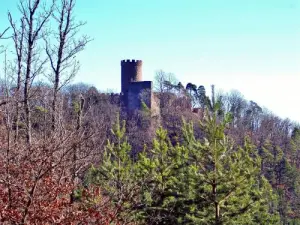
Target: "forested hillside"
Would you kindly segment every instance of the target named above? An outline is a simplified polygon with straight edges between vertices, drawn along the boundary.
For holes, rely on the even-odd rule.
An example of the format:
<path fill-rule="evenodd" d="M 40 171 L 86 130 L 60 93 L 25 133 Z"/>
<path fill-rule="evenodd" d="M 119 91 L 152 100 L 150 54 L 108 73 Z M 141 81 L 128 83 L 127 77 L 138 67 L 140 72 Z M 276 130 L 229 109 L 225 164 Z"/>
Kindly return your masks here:
<path fill-rule="evenodd" d="M 217 91 L 214 86 L 208 87 L 191 83 L 184 85 L 176 80 L 171 74 L 160 71 L 156 73 L 153 100 L 156 108 L 149 108 L 143 103 L 140 110 L 129 111 L 122 107 L 120 94 L 103 92 L 86 84 L 70 84 L 80 68 L 76 57 L 92 39 L 86 36 L 80 36 L 80 29 L 85 23 L 75 21 L 74 13 L 75 1 L 71 0 L 50 1 L 26 0 L 19 3 L 20 18 L 8 13 L 9 28 L 0 33 L 1 56 L 5 59 L 1 65 L 0 122 L 0 224 L 199 224 L 230 225 L 272 224 L 295 225 L 300 223 L 300 126 L 288 119 L 283 119 L 262 108 L 256 102 L 247 100 L 237 91 L 222 93 Z"/>

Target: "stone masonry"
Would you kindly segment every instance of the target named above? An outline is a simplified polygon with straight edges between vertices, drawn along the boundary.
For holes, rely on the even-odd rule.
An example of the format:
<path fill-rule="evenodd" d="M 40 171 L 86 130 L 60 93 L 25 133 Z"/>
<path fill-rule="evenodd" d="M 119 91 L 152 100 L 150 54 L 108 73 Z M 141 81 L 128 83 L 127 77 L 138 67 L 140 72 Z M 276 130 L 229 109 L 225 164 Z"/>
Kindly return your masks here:
<path fill-rule="evenodd" d="M 149 109 L 152 105 L 152 81 L 143 81 L 142 72 L 142 64 L 143 64 L 141 60 L 121 60 L 121 93 L 123 105 L 127 110 L 132 111 L 141 109 L 142 100 L 146 104 Z"/>

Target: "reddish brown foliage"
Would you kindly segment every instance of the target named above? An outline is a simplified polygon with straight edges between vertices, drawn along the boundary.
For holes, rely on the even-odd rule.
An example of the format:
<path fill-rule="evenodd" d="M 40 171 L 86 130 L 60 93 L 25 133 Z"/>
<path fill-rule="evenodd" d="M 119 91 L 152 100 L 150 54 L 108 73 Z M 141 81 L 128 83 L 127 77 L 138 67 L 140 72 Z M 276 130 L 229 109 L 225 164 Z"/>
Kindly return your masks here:
<path fill-rule="evenodd" d="M 115 220 L 114 211 L 110 205 L 101 195 L 99 189 L 83 190 L 83 196 L 76 202 L 71 201 L 71 195 L 74 189 L 79 189 L 78 185 L 72 181 L 72 177 L 70 172 L 72 165 L 71 159 L 68 149 L 68 144 L 50 151 L 49 149 L 55 145 L 47 144 L 38 144 L 29 148 L 17 146 L 9 147 L 2 138 L 0 162 L 0 220 L 1 224 L 105 224 L 118 224 Z"/>

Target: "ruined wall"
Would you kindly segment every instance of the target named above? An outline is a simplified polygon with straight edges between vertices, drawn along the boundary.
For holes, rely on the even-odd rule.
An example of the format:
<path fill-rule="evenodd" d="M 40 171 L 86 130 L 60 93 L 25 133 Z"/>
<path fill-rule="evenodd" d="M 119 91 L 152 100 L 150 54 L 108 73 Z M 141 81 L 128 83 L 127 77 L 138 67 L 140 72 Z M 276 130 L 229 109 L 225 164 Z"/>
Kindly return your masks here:
<path fill-rule="evenodd" d="M 123 105 L 126 107 L 128 104 L 128 93 L 129 87 L 132 82 L 139 82 L 143 80 L 142 75 L 142 61 L 140 60 L 122 60 L 121 63 L 121 92 Z"/>
<path fill-rule="evenodd" d="M 142 104 L 141 106 L 142 100 L 147 106 L 147 107 L 151 109 L 152 103 L 152 82 L 150 81 L 145 81 L 141 82 L 133 82 L 129 84 L 128 93 L 128 99 L 127 108 L 128 110 L 132 110 L 141 109 Z"/>

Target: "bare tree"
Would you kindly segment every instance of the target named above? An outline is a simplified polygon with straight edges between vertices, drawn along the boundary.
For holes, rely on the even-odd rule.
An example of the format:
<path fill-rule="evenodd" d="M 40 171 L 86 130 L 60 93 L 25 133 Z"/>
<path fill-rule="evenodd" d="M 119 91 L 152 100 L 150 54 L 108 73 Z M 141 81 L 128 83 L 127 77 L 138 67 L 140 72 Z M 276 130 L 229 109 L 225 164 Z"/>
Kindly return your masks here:
<path fill-rule="evenodd" d="M 25 22 L 24 17 L 20 19 L 20 28 L 18 28 L 16 24 L 13 20 L 11 14 L 12 13 L 8 13 L 8 18 L 11 26 L 13 30 L 12 39 L 14 44 L 14 48 L 16 55 L 16 73 L 17 77 L 16 84 L 15 96 L 16 106 L 16 114 L 14 124 L 15 122 L 15 141 L 19 140 L 18 139 L 19 130 L 20 110 L 20 100 L 22 76 L 23 63 L 22 65 L 23 59 L 24 42 L 25 28 Z"/>
<path fill-rule="evenodd" d="M 27 132 L 26 133 L 26 140 L 29 145 L 31 142 L 31 138 L 32 134 L 31 129 L 31 121 L 30 98 L 30 88 L 36 76 L 41 73 L 46 60 L 40 60 L 40 50 L 38 47 L 38 41 L 42 36 L 42 30 L 46 25 L 52 13 L 54 5 L 54 0 L 52 0 L 50 7 L 46 7 L 46 1 L 40 0 L 20 0 L 19 8 L 21 15 L 22 21 L 24 18 L 24 35 L 24 39 L 26 46 L 24 49 L 25 70 L 24 85 L 24 100 L 25 122 Z"/>
<path fill-rule="evenodd" d="M 4 148 L 5 150 L 4 155 L 6 168 L 5 166 L 5 174 L 6 172 L 5 178 L 7 185 L 6 185 L 8 196 L 8 208 L 12 207 L 11 206 L 11 188 L 9 172 L 10 168 L 11 148 L 12 148 L 11 144 L 12 124 L 13 111 L 12 106 L 10 103 L 10 81 L 8 77 L 8 67 L 7 54 L 7 50 L 5 50 L 4 53 L 4 66 L 3 81 L 1 78 L 1 88 L 3 91 L 3 95 L 4 101 L 2 102 L 5 102 L 3 109 L 2 107 L 0 113 L 4 116 L 5 120 L 3 120 L 4 124 L 3 122 L 5 133 L 4 142 L 6 145 Z"/>
<path fill-rule="evenodd" d="M 236 90 L 233 90 L 223 95 L 223 100 L 224 112 L 227 113 L 231 113 L 231 114 L 233 117 L 232 126 L 237 127 L 241 127 L 242 120 L 241 119 L 245 113 L 245 112 L 247 108 L 247 102 L 244 97 L 240 92 Z"/>
<path fill-rule="evenodd" d="M 162 70 L 160 70 L 156 72 L 154 79 L 154 88 L 156 92 L 162 93 L 168 91 L 170 88 L 170 86 L 177 86 L 178 82 L 177 78 L 176 77 L 173 73 L 168 73 Z"/>
<path fill-rule="evenodd" d="M 79 67 L 79 63 L 75 57 L 78 53 L 84 49 L 86 45 L 91 39 L 85 35 L 79 38 L 76 37 L 80 29 L 86 22 L 76 22 L 74 15 L 75 6 L 76 0 L 61 0 L 55 5 L 55 9 L 52 15 L 57 24 L 57 30 L 53 32 L 53 36 L 51 36 L 51 40 L 55 40 L 55 44 L 51 43 L 50 38 L 45 38 L 46 46 L 46 52 L 48 56 L 50 63 L 52 71 L 53 76 L 51 76 L 53 84 L 53 97 L 52 108 L 53 112 L 52 119 L 52 127 L 54 131 L 56 126 L 56 121 L 58 94 L 60 89 L 64 86 L 69 83 L 71 79 L 75 76 L 78 71 Z"/>

